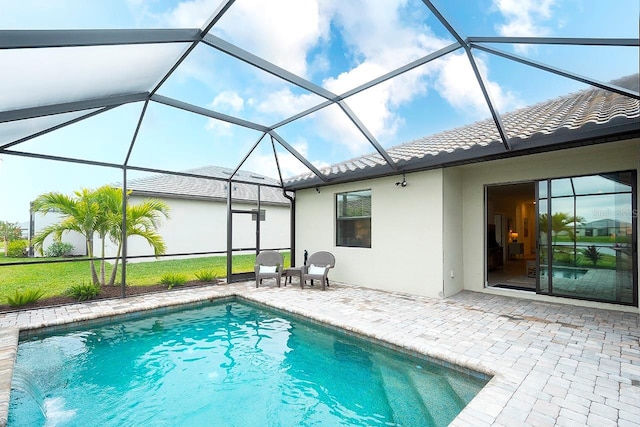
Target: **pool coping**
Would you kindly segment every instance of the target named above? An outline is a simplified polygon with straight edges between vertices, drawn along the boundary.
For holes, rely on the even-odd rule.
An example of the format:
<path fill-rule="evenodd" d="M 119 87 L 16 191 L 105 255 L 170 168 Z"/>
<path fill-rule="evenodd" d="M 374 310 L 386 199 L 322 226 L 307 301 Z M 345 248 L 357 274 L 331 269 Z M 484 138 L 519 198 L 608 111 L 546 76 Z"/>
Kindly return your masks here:
<path fill-rule="evenodd" d="M 622 330 L 625 340 L 636 339 L 640 315 L 541 302 L 464 291 L 444 300 L 333 283 L 326 291 L 291 286 L 283 288 L 264 286 L 257 289 L 252 281 L 237 284 L 221 284 L 196 290 L 190 289 L 112 300 L 102 300 L 68 306 L 0 315 L 0 427 L 7 423 L 11 376 L 20 334 L 36 329 L 51 328 L 85 320 L 105 319 L 115 316 L 218 300 L 226 297 L 249 301 L 355 334 L 406 352 L 491 377 L 488 383 L 452 422 L 451 426 L 536 425 L 606 425 L 640 418 L 640 403 L 633 400 L 640 395 L 640 350 L 625 342 L 622 354 L 626 361 L 613 372 L 609 366 L 591 368 L 591 359 L 598 357 L 609 363 L 611 358 L 606 348 L 598 355 L 586 357 L 586 375 L 582 379 L 579 365 L 584 357 L 561 353 L 574 352 L 575 340 L 586 340 L 585 346 L 593 346 L 595 338 L 581 334 L 612 334 L 618 341 Z M 611 340 L 605 336 L 596 345 L 608 345 Z M 617 395 L 601 387 L 619 387 Z M 615 407 L 615 414 L 607 418 L 607 407 Z"/>

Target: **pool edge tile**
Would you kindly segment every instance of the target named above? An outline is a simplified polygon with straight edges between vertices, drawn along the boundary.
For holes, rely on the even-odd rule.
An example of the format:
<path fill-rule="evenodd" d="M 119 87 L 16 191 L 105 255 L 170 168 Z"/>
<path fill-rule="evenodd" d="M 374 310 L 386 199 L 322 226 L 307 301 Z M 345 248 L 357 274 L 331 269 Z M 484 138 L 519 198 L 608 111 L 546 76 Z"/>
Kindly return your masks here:
<path fill-rule="evenodd" d="M 10 398 L 11 383 L 19 339 L 19 328 L 8 328 L 0 331 L 0 427 L 5 427 L 8 421 L 8 414 Z"/>

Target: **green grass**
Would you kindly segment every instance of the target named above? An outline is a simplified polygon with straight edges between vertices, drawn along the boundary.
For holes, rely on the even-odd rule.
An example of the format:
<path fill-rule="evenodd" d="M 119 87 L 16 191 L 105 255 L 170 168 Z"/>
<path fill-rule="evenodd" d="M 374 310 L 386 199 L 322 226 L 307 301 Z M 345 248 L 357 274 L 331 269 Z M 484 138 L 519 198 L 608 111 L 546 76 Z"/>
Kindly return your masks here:
<path fill-rule="evenodd" d="M 574 257 L 572 252 L 560 250 L 554 250 L 553 264 L 559 266 L 564 266 L 588 268 L 609 269 L 630 269 L 631 266 L 620 264 L 620 260 L 616 256 L 605 254 L 601 254 L 601 257 L 598 261 L 596 266 L 593 265 L 593 262 L 580 253 L 574 265 Z M 547 261 L 541 260 L 542 264 Z"/>
<path fill-rule="evenodd" d="M 32 288 L 42 289 L 44 293 L 43 298 L 62 295 L 73 285 L 91 281 L 89 260 L 79 258 L 71 262 L 43 264 L 7 265 L 11 263 L 41 261 L 45 258 L 7 258 L 0 255 L 0 281 L 0 304 L 5 304 L 8 296 L 14 295 L 16 291 L 23 292 Z M 127 263 L 127 283 L 131 286 L 146 286 L 159 284 L 162 276 L 166 274 L 183 274 L 190 280 L 197 280 L 196 274 L 204 270 L 211 271 L 218 277 L 226 278 L 226 256 L 221 256 L 212 257 L 133 263 Z M 233 260 L 233 273 L 254 271 L 255 255 L 234 255 Z M 290 253 L 284 253 L 285 267 L 290 265 Z M 118 269 L 117 283 L 121 278 L 121 265 Z M 107 279 L 111 271 L 111 266 L 107 265 Z M 99 274 L 99 263 L 95 264 Z"/>

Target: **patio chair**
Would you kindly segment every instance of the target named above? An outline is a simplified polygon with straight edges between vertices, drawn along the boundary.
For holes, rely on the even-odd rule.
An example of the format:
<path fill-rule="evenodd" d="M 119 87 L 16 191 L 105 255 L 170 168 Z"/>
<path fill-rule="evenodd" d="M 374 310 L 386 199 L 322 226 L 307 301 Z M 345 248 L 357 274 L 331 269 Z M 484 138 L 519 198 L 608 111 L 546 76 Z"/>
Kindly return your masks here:
<path fill-rule="evenodd" d="M 314 252 L 308 259 L 307 263 L 304 267 L 302 276 L 301 287 L 305 284 L 307 280 L 310 280 L 313 287 L 313 280 L 320 280 L 323 287 L 322 289 L 325 290 L 325 285 L 329 286 L 328 274 L 329 270 L 335 266 L 335 258 L 333 254 L 325 251 Z"/>
<path fill-rule="evenodd" d="M 279 288 L 281 285 L 281 280 L 284 263 L 282 254 L 276 251 L 263 251 L 258 254 L 256 258 L 255 267 L 256 287 L 262 284 L 262 280 L 271 278 L 275 279 Z"/>

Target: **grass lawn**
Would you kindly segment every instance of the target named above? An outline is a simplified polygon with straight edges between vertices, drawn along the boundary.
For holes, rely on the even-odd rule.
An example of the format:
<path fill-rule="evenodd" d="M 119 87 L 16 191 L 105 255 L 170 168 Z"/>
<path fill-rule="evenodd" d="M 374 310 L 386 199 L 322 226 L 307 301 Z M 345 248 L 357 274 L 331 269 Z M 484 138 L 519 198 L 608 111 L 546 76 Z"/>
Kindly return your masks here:
<path fill-rule="evenodd" d="M 0 255 L 0 304 L 6 303 L 6 296 L 13 296 L 16 290 L 20 292 L 30 289 L 41 289 L 44 293 L 43 298 L 62 295 L 71 285 L 91 282 L 90 264 L 88 260 L 79 259 L 72 262 L 65 262 L 42 264 L 8 265 L 17 262 L 42 261 L 44 258 L 7 258 Z M 217 278 L 226 278 L 226 256 L 132 263 L 127 263 L 127 281 L 129 286 L 146 286 L 159 284 L 162 276 L 167 273 L 184 275 L 190 280 L 196 280 L 196 273 L 204 270 L 213 272 Z M 233 260 L 233 273 L 253 271 L 255 259 L 255 255 L 234 255 Z M 283 253 L 285 260 L 285 267 L 290 266 L 290 253 Z M 111 271 L 111 265 L 107 265 L 106 273 L 108 278 Z M 117 279 L 119 283 L 121 276 L 121 271 L 119 266 Z M 99 275 L 99 262 L 96 266 Z"/>

